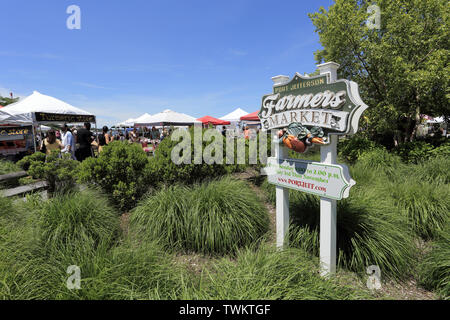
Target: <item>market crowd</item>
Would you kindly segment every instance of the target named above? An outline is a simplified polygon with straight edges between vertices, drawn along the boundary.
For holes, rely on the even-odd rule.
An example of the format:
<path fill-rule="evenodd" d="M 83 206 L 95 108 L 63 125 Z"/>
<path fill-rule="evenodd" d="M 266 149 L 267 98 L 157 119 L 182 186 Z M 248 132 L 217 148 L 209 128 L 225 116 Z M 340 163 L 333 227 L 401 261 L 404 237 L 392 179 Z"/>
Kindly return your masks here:
<path fill-rule="evenodd" d="M 114 135 L 110 134 L 109 128 L 104 126 L 101 133 L 96 137 L 91 130 L 91 124 L 87 122 L 82 128 L 70 128 L 65 123 L 60 130 L 48 130 L 45 137 L 39 144 L 41 153 L 42 152 L 49 156 L 54 150 L 63 153 L 70 154 L 72 159 L 80 161 L 84 161 L 86 158 L 95 156 L 95 150 L 101 153 L 104 147 L 114 140 L 119 141 L 127 141 L 130 143 L 140 143 L 146 152 L 154 150 L 162 140 L 170 134 L 167 128 L 160 130 L 155 127 L 151 129 L 144 127 L 142 136 L 141 137 L 135 127 L 132 131 L 126 130 L 123 132 L 119 131 Z"/>

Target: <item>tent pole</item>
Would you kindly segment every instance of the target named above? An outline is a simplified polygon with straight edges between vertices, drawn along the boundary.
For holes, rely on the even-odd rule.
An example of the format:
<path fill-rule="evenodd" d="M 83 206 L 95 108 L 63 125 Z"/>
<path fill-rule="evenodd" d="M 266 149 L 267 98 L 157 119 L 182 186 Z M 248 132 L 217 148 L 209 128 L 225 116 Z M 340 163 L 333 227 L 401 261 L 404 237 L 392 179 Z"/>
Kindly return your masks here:
<path fill-rule="evenodd" d="M 98 156 L 99 154 L 99 141 L 97 127 L 96 117 L 95 119 L 94 126 L 96 134 L 97 148 Z M 92 148 L 91 149 L 92 151 Z"/>
<path fill-rule="evenodd" d="M 33 134 L 34 150 L 35 154 L 37 151 L 36 140 L 37 136 L 36 138 L 36 132 L 34 122 L 32 126 Z"/>

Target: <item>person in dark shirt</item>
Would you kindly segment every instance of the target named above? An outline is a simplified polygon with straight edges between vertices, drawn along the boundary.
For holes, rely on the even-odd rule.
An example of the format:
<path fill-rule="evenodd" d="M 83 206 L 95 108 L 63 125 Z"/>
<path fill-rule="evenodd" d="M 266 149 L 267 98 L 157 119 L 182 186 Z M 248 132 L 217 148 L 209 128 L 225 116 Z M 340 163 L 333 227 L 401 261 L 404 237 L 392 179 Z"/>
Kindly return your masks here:
<path fill-rule="evenodd" d="M 79 147 L 77 151 L 78 155 L 76 156 L 79 161 L 83 161 L 87 158 L 92 156 L 93 153 L 91 144 L 94 140 L 94 138 L 93 134 L 90 130 L 91 126 L 90 123 L 86 122 L 85 124 L 84 122 L 84 128 L 78 130 L 77 133 L 77 143 L 79 143 Z"/>

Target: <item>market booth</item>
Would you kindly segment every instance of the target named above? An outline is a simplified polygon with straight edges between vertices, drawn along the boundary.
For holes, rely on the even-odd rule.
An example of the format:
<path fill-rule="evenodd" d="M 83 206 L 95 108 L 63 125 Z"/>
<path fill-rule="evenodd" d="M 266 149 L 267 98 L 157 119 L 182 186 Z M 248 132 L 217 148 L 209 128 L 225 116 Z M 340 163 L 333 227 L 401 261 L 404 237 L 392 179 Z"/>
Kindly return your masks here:
<path fill-rule="evenodd" d="M 44 95 L 34 90 L 33 94 L 13 104 L 6 106 L 0 110 L 0 128 L 6 128 L 15 133 L 22 132 L 27 135 L 26 140 L 29 144 L 30 135 L 35 152 L 37 148 L 36 143 L 36 136 L 42 136 L 42 126 L 45 124 L 51 125 L 68 123 L 72 124 L 89 122 L 94 124 L 96 130 L 96 117 L 88 112 L 70 105 L 60 100 L 50 96 Z M 28 144 L 25 148 L 30 148 Z"/>
<path fill-rule="evenodd" d="M 223 120 L 219 119 L 209 116 L 205 116 L 201 118 L 196 119 L 201 122 L 202 122 L 204 126 L 206 126 L 210 124 L 214 126 L 221 125 L 228 125 L 232 124 L 228 121 Z"/>
<path fill-rule="evenodd" d="M 243 122 L 244 126 L 247 126 L 255 129 L 260 127 L 260 120 L 258 116 L 259 111 L 258 111 L 251 113 L 241 117 L 240 120 Z"/>

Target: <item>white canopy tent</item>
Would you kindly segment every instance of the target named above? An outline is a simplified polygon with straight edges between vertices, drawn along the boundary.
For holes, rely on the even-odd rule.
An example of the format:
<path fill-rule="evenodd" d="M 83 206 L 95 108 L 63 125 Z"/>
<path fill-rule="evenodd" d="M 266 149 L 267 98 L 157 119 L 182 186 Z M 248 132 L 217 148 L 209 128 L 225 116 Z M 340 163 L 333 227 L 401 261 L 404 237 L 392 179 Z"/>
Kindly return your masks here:
<path fill-rule="evenodd" d="M 114 126 L 118 128 L 121 127 L 134 127 L 135 123 L 139 123 L 146 122 L 151 116 L 150 114 L 146 113 L 141 116 L 135 119 L 131 118 L 123 122 L 117 124 Z"/>
<path fill-rule="evenodd" d="M 185 114 L 184 113 L 180 113 L 167 109 L 146 119 L 142 119 L 146 121 L 136 121 L 134 126 L 165 126 L 169 125 L 180 126 L 186 126 L 196 124 L 196 123 L 201 124 L 201 122 L 197 120 L 193 117 Z"/>
<path fill-rule="evenodd" d="M 427 121 L 427 123 L 443 123 L 445 119 L 444 118 L 443 116 L 435 118 L 430 117 Z"/>
<path fill-rule="evenodd" d="M 133 125 L 137 124 L 146 123 L 150 120 L 151 120 L 152 116 L 150 114 L 146 113 L 141 116 L 135 119 L 134 118 L 134 122 Z"/>
<path fill-rule="evenodd" d="M 123 122 L 116 124 L 115 127 L 129 127 L 134 126 L 135 119 L 131 118 Z"/>
<path fill-rule="evenodd" d="M 250 113 L 247 112 L 240 108 L 237 108 L 237 109 L 230 113 L 220 118 L 219 119 L 231 122 L 239 122 L 241 117 L 246 115 Z"/>
<path fill-rule="evenodd" d="M 17 102 L 0 109 L 0 124 L 35 124 L 37 121 L 34 116 L 35 113 L 40 113 L 64 115 L 84 115 L 88 116 L 91 115 L 89 112 L 75 107 L 67 103 L 53 97 L 42 94 L 34 90 L 33 94 Z M 56 122 L 54 121 L 49 121 L 47 122 Z"/>
<path fill-rule="evenodd" d="M 7 124 L 5 125 L 11 124 L 23 126 L 28 125 L 32 126 L 34 137 L 36 134 L 36 127 L 40 125 L 42 133 L 42 124 L 69 123 L 91 122 L 96 124 L 96 117 L 85 110 L 80 109 L 53 97 L 42 94 L 36 91 L 34 91 L 31 95 L 15 103 L 9 105 L 0 109 L 0 125 Z M 36 150 L 36 140 L 33 138 L 35 145 L 35 152 Z"/>

